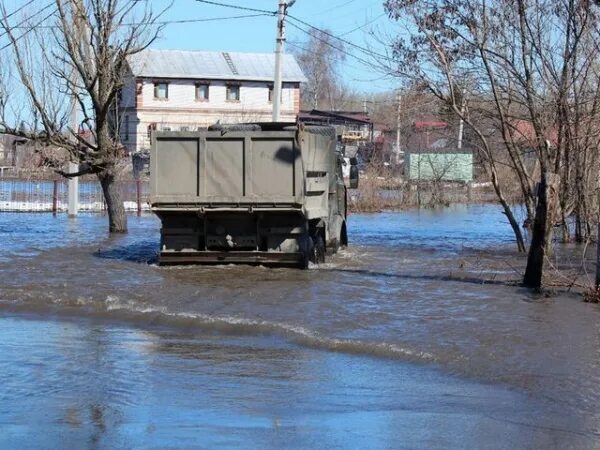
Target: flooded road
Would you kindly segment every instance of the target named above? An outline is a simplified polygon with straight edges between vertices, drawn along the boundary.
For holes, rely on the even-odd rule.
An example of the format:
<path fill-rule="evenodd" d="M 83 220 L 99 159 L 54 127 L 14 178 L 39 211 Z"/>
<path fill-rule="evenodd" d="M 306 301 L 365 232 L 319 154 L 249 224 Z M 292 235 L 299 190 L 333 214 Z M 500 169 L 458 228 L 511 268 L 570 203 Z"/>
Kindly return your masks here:
<path fill-rule="evenodd" d="M 468 206 L 435 211 L 353 215 L 348 223 L 351 246 L 322 266 L 305 271 L 236 266 L 165 268 L 155 266 L 159 223 L 153 216 L 130 217 L 130 234 L 106 239 L 106 217 L 85 214 L 75 220 L 34 214 L 1 214 L 0 227 L 3 251 L 0 260 L 0 447 L 19 446 L 163 447 L 298 448 L 600 448 L 600 309 L 571 294 L 536 298 L 518 286 L 520 257 L 514 253 L 510 230 L 496 206 Z"/>

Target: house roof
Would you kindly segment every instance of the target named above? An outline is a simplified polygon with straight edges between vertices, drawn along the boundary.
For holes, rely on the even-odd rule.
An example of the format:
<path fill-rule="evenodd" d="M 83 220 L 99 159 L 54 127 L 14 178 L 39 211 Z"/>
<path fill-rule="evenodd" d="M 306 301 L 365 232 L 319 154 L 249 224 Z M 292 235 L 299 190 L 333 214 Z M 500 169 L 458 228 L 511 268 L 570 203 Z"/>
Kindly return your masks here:
<path fill-rule="evenodd" d="M 421 120 L 422 121 L 415 121 L 413 124 L 414 128 L 418 130 L 437 129 L 444 129 L 448 127 L 448 126 L 447 122 L 434 120 L 425 121 Z"/>
<path fill-rule="evenodd" d="M 230 52 L 147 49 L 130 57 L 129 62 L 132 73 L 137 77 L 212 79 L 258 81 L 274 81 L 275 55 L 271 53 L 244 53 Z M 306 82 L 307 80 L 292 54 L 284 54 L 282 65 L 282 81 L 287 82 Z"/>
<path fill-rule="evenodd" d="M 510 124 L 512 128 L 511 130 L 514 138 L 517 143 L 528 146 L 533 148 L 537 146 L 537 136 L 533 125 L 530 121 L 524 120 L 515 120 Z M 544 137 L 551 145 L 556 147 L 558 144 L 558 131 L 556 127 L 551 127 L 551 128 L 544 130 Z"/>
<path fill-rule="evenodd" d="M 365 113 L 357 111 L 329 111 L 313 109 L 314 110 L 302 110 L 299 115 L 300 120 L 310 121 L 310 120 L 330 122 L 346 122 L 364 124 L 371 124 L 372 122 L 371 118 Z"/>

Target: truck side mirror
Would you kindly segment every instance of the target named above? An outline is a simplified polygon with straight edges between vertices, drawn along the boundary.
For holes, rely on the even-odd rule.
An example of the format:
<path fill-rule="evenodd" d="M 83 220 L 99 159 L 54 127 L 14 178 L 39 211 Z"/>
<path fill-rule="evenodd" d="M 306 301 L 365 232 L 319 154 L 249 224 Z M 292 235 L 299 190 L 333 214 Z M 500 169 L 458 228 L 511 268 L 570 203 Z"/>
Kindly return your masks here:
<path fill-rule="evenodd" d="M 350 170 L 349 179 L 350 189 L 354 189 L 358 188 L 359 176 L 359 171 L 357 165 L 351 165 Z"/>

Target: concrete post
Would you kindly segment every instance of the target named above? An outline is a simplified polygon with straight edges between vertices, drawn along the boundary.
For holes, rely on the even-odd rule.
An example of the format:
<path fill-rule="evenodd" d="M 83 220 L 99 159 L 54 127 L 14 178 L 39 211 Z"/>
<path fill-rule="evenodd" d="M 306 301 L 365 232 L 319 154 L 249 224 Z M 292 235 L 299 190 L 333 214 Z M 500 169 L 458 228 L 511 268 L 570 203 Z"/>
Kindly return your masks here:
<path fill-rule="evenodd" d="M 273 122 L 278 122 L 280 119 L 281 99 L 282 85 L 282 62 L 284 49 L 285 35 L 285 14 L 287 6 L 287 0 L 279 0 L 277 31 L 275 57 L 275 68 L 273 92 L 273 105 L 272 118 Z"/>
<path fill-rule="evenodd" d="M 77 216 L 78 212 L 79 205 L 78 201 L 79 193 L 79 181 L 77 177 L 73 177 L 68 180 L 68 216 L 73 217 Z M 68 172 L 71 173 L 78 171 L 78 164 L 69 161 L 68 168 Z"/>
<path fill-rule="evenodd" d="M 400 154 L 401 150 L 400 146 L 401 128 L 401 94 L 398 90 L 397 97 L 397 125 L 396 138 L 395 159 L 395 163 L 397 166 L 400 162 Z"/>

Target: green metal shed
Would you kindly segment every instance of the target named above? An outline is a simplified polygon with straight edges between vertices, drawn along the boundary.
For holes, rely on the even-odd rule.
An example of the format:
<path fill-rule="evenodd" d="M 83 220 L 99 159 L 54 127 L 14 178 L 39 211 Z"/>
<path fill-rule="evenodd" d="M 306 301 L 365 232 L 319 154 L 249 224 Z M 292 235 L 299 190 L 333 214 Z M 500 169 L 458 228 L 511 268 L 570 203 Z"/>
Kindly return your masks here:
<path fill-rule="evenodd" d="M 469 182 L 473 180 L 473 151 L 465 149 L 424 149 L 426 150 L 408 151 L 405 154 L 405 168 L 404 172 L 407 180 L 414 181 L 442 181 Z"/>

